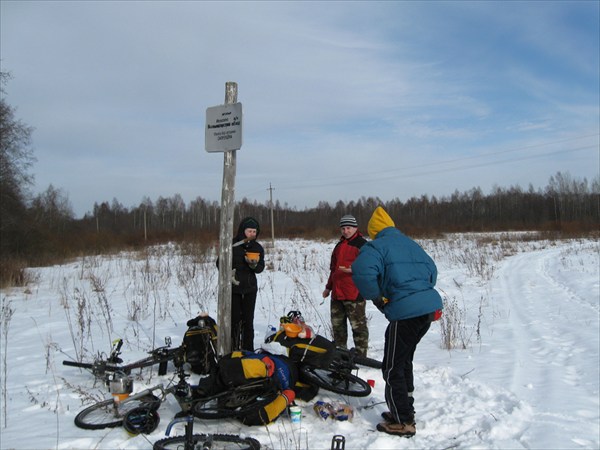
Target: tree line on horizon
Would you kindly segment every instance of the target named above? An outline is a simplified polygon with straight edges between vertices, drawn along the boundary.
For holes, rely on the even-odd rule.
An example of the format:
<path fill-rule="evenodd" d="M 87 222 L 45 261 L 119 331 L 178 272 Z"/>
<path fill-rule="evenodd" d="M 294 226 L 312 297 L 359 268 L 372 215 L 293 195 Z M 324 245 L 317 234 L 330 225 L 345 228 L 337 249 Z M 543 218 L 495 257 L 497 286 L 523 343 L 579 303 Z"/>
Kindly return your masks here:
<path fill-rule="evenodd" d="M 424 236 L 448 232 L 526 230 L 551 231 L 591 231 L 597 228 L 600 209 L 600 178 L 589 184 L 587 179 L 579 180 L 559 172 L 550 177 L 547 187 L 536 190 L 531 184 L 526 191 L 519 186 L 504 188 L 495 186 L 490 194 L 485 195 L 479 187 L 463 192 L 456 191 L 448 196 L 439 197 L 424 195 L 403 201 L 397 198 L 386 202 L 377 197 L 363 197 L 355 201 L 330 203 L 321 200 L 316 207 L 301 210 L 274 202 L 259 203 L 245 198 L 235 203 L 234 225 L 245 216 L 255 217 L 261 225 L 261 239 L 271 237 L 271 211 L 273 212 L 274 234 L 278 237 L 329 237 L 337 234 L 337 225 L 341 216 L 351 214 L 357 218 L 360 230 L 366 233 L 366 225 L 374 209 L 382 205 L 394 220 L 397 227 L 409 234 Z M 92 212 L 75 221 L 79 229 L 90 232 L 137 236 L 137 239 L 154 240 L 153 236 L 168 235 L 176 239 L 190 237 L 202 232 L 213 239 L 219 235 L 220 203 L 198 197 L 187 205 L 178 193 L 171 197 L 160 197 L 154 202 L 147 197 L 139 206 L 126 208 L 115 199 L 111 202 L 95 203 Z"/>
<path fill-rule="evenodd" d="M 531 184 L 526 191 L 519 186 L 496 187 L 486 196 L 479 187 L 441 197 L 424 195 L 403 201 L 396 199 L 385 201 L 375 197 L 363 197 L 355 201 L 330 203 L 322 201 L 316 207 L 300 210 L 281 205 L 278 201 L 261 203 L 244 198 L 236 203 L 234 209 L 234 229 L 243 217 L 254 216 L 261 225 L 260 240 L 269 240 L 272 234 L 277 238 L 312 238 L 329 239 L 339 236 L 338 225 L 341 216 L 351 214 L 356 217 L 361 231 L 366 234 L 368 221 L 376 206 L 384 206 L 399 229 L 409 235 L 420 237 L 434 236 L 450 232 L 533 231 L 559 232 L 568 234 L 593 232 L 598 230 L 600 211 L 600 181 L 590 183 L 559 172 L 550 177 L 547 187 L 536 190 Z M 199 197 L 186 204 L 178 193 L 171 197 L 159 197 L 155 202 L 146 197 L 138 206 L 126 208 L 116 198 L 111 202 L 95 203 L 92 211 L 80 219 L 75 219 L 66 196 L 61 191 L 50 186 L 46 192 L 35 197 L 28 207 L 28 225 L 20 228 L 29 231 L 23 237 L 20 248 L 13 248 L 16 255 L 35 255 L 71 254 L 108 251 L 116 248 L 137 247 L 171 241 L 185 241 L 210 243 L 218 240 L 220 221 L 220 203 Z M 271 225 L 271 211 L 273 218 L 273 229 Z"/>

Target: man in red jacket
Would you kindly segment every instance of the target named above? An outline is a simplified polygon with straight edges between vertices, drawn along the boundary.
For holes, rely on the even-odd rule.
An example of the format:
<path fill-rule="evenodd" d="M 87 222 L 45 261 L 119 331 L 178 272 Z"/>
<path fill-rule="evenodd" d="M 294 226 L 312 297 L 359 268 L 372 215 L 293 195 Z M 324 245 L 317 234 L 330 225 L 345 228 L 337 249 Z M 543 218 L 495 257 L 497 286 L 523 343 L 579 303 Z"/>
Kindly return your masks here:
<path fill-rule="evenodd" d="M 359 231 L 356 219 L 351 215 L 344 215 L 339 222 L 341 236 L 332 253 L 330 267 L 330 273 L 323 295 L 323 299 L 331 295 L 331 319 L 333 335 L 333 339 L 338 347 L 346 348 L 348 336 L 347 320 L 351 325 L 355 347 L 359 354 L 366 356 L 368 347 L 369 333 L 365 313 L 366 301 L 360 294 L 353 281 L 351 265 L 357 257 L 361 247 L 367 242 Z"/>

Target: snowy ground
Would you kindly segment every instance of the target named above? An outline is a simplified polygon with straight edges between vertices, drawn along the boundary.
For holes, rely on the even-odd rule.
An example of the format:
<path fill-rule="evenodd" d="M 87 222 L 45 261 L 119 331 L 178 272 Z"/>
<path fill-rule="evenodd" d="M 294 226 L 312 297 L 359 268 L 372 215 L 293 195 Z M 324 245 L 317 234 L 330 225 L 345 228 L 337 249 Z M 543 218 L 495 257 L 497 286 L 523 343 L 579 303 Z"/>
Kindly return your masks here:
<path fill-rule="evenodd" d="M 372 396 L 360 399 L 340 396 L 322 390 L 315 400 L 342 401 L 355 407 L 353 422 L 323 422 L 312 412 L 312 402 L 303 405 L 302 428 L 294 428 L 286 416 L 266 427 L 247 427 L 234 420 L 196 422 L 195 431 L 252 435 L 267 449 L 328 449 L 333 435 L 345 435 L 348 449 L 451 448 L 597 449 L 600 445 L 599 356 L 600 275 L 599 246 L 596 240 L 543 241 L 512 235 L 450 235 L 447 239 L 421 242 L 437 263 L 440 272 L 438 286 L 446 303 L 445 325 L 452 325 L 453 334 L 442 333 L 441 323 L 435 323 L 418 348 L 415 359 L 417 435 L 411 439 L 394 437 L 374 431 L 384 409 L 382 376 L 376 369 L 361 369 L 359 375 L 376 381 Z M 31 270 L 34 280 L 28 288 L 2 291 L 0 449 L 144 449 L 163 436 L 167 423 L 179 409 L 173 398 L 160 406 L 161 425 L 152 435 L 131 437 L 121 428 L 88 432 L 74 427 L 73 418 L 91 399 L 108 397 L 107 390 L 87 372 L 61 365 L 63 360 L 82 354 L 87 360 L 99 351 L 109 350 L 111 340 L 121 336 L 125 341 L 123 356 L 127 362 L 139 358 L 169 335 L 178 346 L 188 319 L 204 309 L 216 317 L 216 273 L 213 257 L 199 258 L 180 253 L 176 247 L 164 246 L 142 254 L 124 254 L 78 260 L 63 266 Z M 267 325 L 276 323 L 290 309 L 300 309 L 309 324 L 330 338 L 328 303 L 321 298 L 333 242 L 280 241 L 266 252 L 270 268 L 259 276 L 261 287 L 256 315 L 257 346 Z M 386 319 L 369 304 L 370 356 L 381 359 Z M 135 384 L 136 390 L 170 379 L 145 370 Z M 454 349 L 442 348 L 449 340 Z"/>

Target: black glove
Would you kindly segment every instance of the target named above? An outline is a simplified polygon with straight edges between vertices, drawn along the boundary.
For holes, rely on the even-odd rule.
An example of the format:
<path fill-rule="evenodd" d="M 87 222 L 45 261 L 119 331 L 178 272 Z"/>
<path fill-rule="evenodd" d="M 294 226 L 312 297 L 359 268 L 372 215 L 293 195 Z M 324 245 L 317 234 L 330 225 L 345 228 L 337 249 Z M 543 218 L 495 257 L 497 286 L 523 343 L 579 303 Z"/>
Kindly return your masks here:
<path fill-rule="evenodd" d="M 382 296 L 379 296 L 372 300 L 373 304 L 377 307 L 378 310 L 383 313 L 384 311 L 385 302 L 384 301 Z"/>

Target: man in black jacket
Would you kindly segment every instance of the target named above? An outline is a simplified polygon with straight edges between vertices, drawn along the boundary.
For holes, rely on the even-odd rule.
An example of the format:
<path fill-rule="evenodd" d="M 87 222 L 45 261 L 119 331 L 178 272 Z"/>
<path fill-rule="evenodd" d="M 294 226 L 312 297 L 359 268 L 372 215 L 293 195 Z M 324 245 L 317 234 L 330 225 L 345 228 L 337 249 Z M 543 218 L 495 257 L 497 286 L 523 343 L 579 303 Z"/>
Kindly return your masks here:
<path fill-rule="evenodd" d="M 263 247 L 256 240 L 260 232 L 260 227 L 258 221 L 251 217 L 246 217 L 241 221 L 236 235 L 233 240 L 232 260 L 233 278 L 232 282 L 231 317 L 232 350 L 243 350 L 254 351 L 254 314 L 258 288 L 256 275 L 264 270 L 265 264 Z"/>

